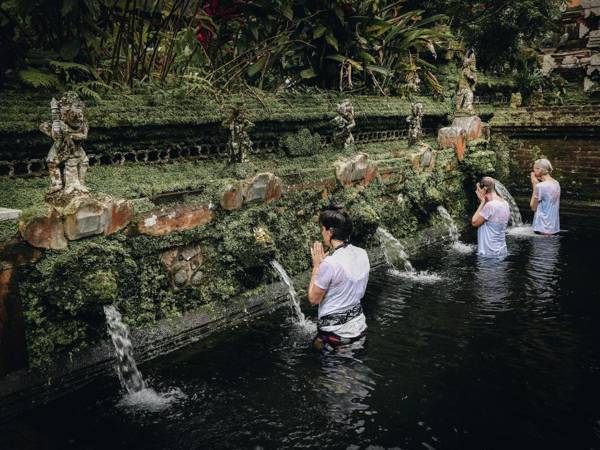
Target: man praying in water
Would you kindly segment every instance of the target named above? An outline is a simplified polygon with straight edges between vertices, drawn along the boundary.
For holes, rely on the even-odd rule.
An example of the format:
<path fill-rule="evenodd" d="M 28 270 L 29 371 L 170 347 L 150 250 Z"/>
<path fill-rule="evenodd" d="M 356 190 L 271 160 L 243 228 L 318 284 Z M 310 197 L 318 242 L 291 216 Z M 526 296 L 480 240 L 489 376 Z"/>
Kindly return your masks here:
<path fill-rule="evenodd" d="M 537 159 L 533 166 L 533 170 L 530 175 L 533 190 L 530 202 L 531 209 L 535 212 L 532 227 L 533 231 L 538 234 L 549 235 L 557 234 L 560 230 L 559 213 L 559 208 L 561 189 L 559 182 L 550 176 L 554 169 L 548 159 Z"/>
<path fill-rule="evenodd" d="M 313 305 L 319 305 L 318 312 L 317 335 L 313 342 L 314 347 L 319 350 L 331 350 L 340 345 L 349 343 L 365 335 L 367 326 L 360 301 L 365 292 L 368 280 L 370 267 L 368 256 L 365 250 L 350 244 L 349 239 L 352 232 L 352 221 L 348 214 L 340 207 L 330 206 L 320 214 L 319 220 L 323 242 L 314 242 L 311 248 L 313 270 L 308 290 L 308 300 Z M 323 244 L 330 249 L 329 255 L 325 253 Z"/>
<path fill-rule="evenodd" d="M 480 202 L 478 208 L 474 214 L 471 221 L 472 225 L 478 228 L 478 253 L 480 256 L 501 258 L 507 256 L 506 235 L 507 226 L 510 216 L 510 209 L 508 203 L 497 194 L 495 187 L 495 180 L 490 177 L 484 177 L 476 185 L 476 195 Z"/>

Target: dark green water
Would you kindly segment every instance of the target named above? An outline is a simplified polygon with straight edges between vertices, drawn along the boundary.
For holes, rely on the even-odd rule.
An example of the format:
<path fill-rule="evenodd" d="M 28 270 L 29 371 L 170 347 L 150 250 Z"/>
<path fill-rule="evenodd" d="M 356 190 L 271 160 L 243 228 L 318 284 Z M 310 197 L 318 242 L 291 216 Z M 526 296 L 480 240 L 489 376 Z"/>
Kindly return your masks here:
<path fill-rule="evenodd" d="M 489 449 L 537 448 L 583 449 L 600 448 L 600 272 L 598 268 L 599 232 L 573 228 L 560 237 L 509 236 L 509 257 L 501 262 L 479 261 L 476 255 L 443 248 L 434 249 L 412 261 L 417 268 L 439 276 L 439 280 L 414 280 L 381 272 L 372 275 L 364 304 L 369 326 L 367 342 L 333 355 L 323 357 L 309 349 L 309 335 L 286 324 L 287 310 L 272 316 L 270 320 L 228 333 L 213 342 L 164 357 L 140 367 L 149 384 L 159 393 L 181 392 L 165 410 L 153 412 L 137 406 L 124 406 L 116 377 L 100 379 L 92 385 L 50 405 L 38 409 L 0 429 L 0 448 L 88 449 L 350 448 Z"/>

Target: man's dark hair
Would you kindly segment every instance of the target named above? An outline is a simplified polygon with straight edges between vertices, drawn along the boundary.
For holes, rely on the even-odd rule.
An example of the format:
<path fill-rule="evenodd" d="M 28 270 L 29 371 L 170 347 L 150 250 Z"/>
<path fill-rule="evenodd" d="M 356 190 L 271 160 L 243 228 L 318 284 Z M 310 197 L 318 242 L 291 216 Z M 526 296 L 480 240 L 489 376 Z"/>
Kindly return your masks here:
<path fill-rule="evenodd" d="M 352 220 L 346 211 L 340 206 L 331 203 L 327 208 L 320 213 L 319 219 L 319 223 L 324 226 L 328 230 L 333 230 L 332 239 L 340 240 L 346 242 L 349 240 L 352 232 Z"/>

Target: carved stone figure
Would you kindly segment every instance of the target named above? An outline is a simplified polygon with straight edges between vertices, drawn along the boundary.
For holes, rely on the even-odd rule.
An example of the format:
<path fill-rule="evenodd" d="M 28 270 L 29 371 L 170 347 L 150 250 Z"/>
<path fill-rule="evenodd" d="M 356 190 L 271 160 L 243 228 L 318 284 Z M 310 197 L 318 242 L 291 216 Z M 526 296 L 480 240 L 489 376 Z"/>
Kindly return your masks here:
<path fill-rule="evenodd" d="M 230 164 L 239 163 L 247 161 L 247 154 L 251 151 L 253 143 L 250 139 L 248 132 L 255 125 L 245 117 L 245 114 L 240 107 L 235 107 L 232 111 L 230 118 L 223 123 L 224 127 L 228 128 L 230 133 L 228 142 L 229 162 Z"/>
<path fill-rule="evenodd" d="M 52 194 L 61 191 L 67 194 L 78 192 L 88 192 L 84 182 L 86 173 L 89 165 L 87 156 L 80 142 L 88 138 L 88 125 L 83 112 L 84 104 L 75 92 L 70 91 L 65 93 L 59 101 L 53 98 L 50 103 L 52 122 L 45 122 L 40 125 L 40 130 L 54 140 L 53 144 L 46 159 L 51 182 L 48 194 Z"/>
<path fill-rule="evenodd" d="M 471 48 L 467 52 L 463 60 L 463 65 L 458 87 L 456 102 L 456 112 L 461 113 L 474 114 L 474 91 L 477 83 L 476 62 L 476 57 L 474 52 Z"/>
<path fill-rule="evenodd" d="M 350 100 L 346 99 L 337 105 L 338 116 L 331 120 L 335 128 L 333 135 L 333 141 L 336 146 L 346 148 L 354 143 L 354 138 L 351 131 L 356 125 L 354 118 L 354 111 Z"/>
<path fill-rule="evenodd" d="M 421 80 L 416 70 L 411 70 L 406 74 L 405 78 L 406 82 L 406 86 L 408 93 L 418 94 L 420 91 Z"/>
<path fill-rule="evenodd" d="M 406 121 L 408 122 L 408 139 L 409 145 L 413 145 L 417 143 L 422 139 L 423 135 L 422 125 L 423 111 L 423 107 L 422 103 L 412 103 L 411 106 L 411 116 L 407 117 Z"/>

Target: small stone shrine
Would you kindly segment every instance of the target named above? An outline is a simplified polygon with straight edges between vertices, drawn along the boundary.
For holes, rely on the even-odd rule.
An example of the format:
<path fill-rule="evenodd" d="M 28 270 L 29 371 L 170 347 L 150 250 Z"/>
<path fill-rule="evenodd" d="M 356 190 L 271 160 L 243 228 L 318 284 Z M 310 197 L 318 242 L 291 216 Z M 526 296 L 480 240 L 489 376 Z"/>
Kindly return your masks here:
<path fill-rule="evenodd" d="M 76 240 L 100 234 L 109 235 L 123 229 L 133 217 L 133 211 L 129 202 L 100 194 L 91 194 L 85 184 L 85 178 L 88 167 L 88 159 L 82 145 L 88 134 L 88 124 L 84 115 L 84 104 L 75 92 L 68 91 L 57 101 L 54 97 L 50 103 L 51 121 L 40 124 L 40 130 L 54 141 L 46 159 L 50 180 L 50 186 L 46 194 L 44 205 L 35 205 L 22 215 L 19 225 L 20 234 L 29 244 L 35 247 L 59 250 L 67 248 L 69 240 Z"/>
<path fill-rule="evenodd" d="M 458 85 L 456 96 L 454 119 L 450 127 L 441 128 L 438 133 L 438 147 L 441 149 L 454 148 L 458 160 L 464 159 L 465 148 L 469 142 L 480 140 L 489 141 L 489 126 L 481 121 L 475 110 L 474 103 L 474 90 L 477 83 L 476 58 L 475 52 L 471 49 L 466 52 L 463 59 L 461 75 Z"/>

